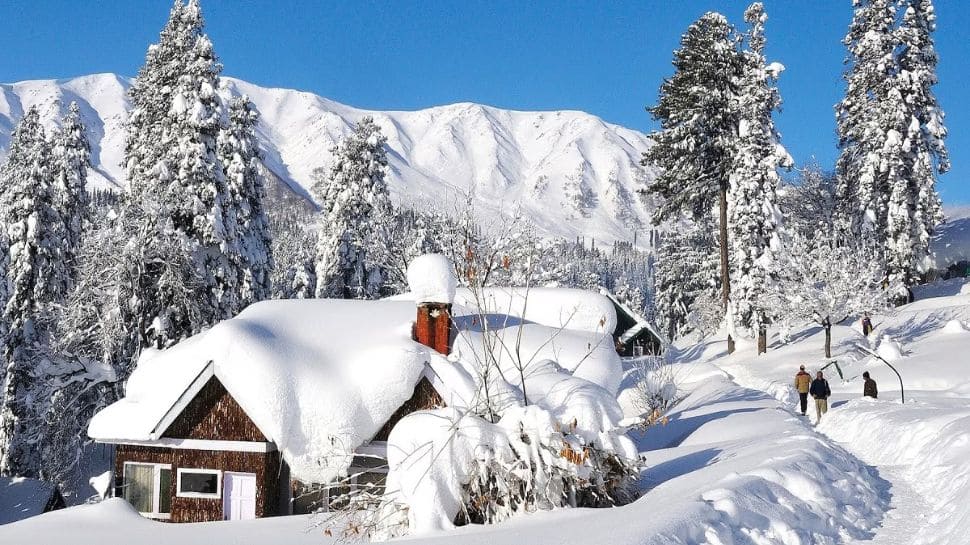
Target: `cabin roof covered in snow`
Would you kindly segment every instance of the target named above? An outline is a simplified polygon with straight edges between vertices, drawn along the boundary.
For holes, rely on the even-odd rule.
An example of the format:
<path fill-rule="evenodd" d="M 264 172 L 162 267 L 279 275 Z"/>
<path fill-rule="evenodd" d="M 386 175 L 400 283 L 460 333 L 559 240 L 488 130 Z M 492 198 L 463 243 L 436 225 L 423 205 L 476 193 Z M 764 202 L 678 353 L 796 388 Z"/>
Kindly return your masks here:
<path fill-rule="evenodd" d="M 356 301 L 323 299 L 267 301 L 252 305 L 238 316 L 165 350 L 144 352 L 126 386 L 126 396 L 97 414 L 89 425 L 89 435 L 100 442 L 135 443 L 157 441 L 183 406 L 211 376 L 216 376 L 263 434 L 279 448 L 294 477 L 309 482 L 327 482 L 342 475 L 351 462 L 354 449 L 371 439 L 411 394 L 421 377 L 427 375 L 449 406 L 473 406 L 477 395 L 475 365 L 482 326 L 478 311 L 460 304 L 460 292 L 454 308 L 455 352 L 448 359 L 411 339 L 416 310 L 413 300 Z M 511 312 L 486 311 L 489 323 L 506 347 L 520 338 L 531 364 L 550 360 L 555 366 L 544 365 L 529 393 L 563 404 L 555 395 L 546 395 L 540 390 L 564 385 L 566 380 L 584 380 L 594 387 L 595 408 L 584 407 L 585 414 L 611 413 L 619 383 L 622 370 L 608 334 L 599 323 L 608 309 L 605 326 L 616 320 L 609 301 L 597 294 L 575 290 L 543 290 L 544 309 L 530 297 L 528 316 L 556 322 L 567 300 L 574 298 L 584 301 L 568 325 L 583 325 L 601 332 L 550 326 L 524 320 Z"/>
<path fill-rule="evenodd" d="M 625 314 L 628 321 L 634 324 L 623 331 L 617 331 L 620 342 L 625 343 L 645 329 L 659 341 L 663 341 L 663 338 L 652 324 L 648 320 L 638 313 L 634 311 L 627 305 L 621 302 L 607 289 L 601 288 L 600 293 L 606 297 L 613 303 L 615 310 L 619 310 Z M 618 325 L 622 321 L 618 315 L 617 320 Z"/>
<path fill-rule="evenodd" d="M 610 300 L 594 292 L 570 288 L 487 287 L 474 290 L 467 288 L 457 288 L 454 292 L 454 302 L 459 308 L 456 313 L 461 312 L 460 307 L 488 314 L 514 316 L 530 322 L 552 328 L 599 333 L 603 332 L 612 333 L 616 326 L 616 313 Z M 392 297 L 393 300 L 423 301 L 422 296 L 413 292 Z"/>

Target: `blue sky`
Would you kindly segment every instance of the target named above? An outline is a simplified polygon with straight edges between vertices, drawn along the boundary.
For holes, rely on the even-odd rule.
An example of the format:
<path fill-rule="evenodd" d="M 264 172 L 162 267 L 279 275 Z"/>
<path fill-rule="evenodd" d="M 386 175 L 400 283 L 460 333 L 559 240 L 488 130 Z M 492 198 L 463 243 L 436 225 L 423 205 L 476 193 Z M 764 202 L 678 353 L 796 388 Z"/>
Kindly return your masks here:
<path fill-rule="evenodd" d="M 645 131 L 654 126 L 644 108 L 655 101 L 660 80 L 671 73 L 671 54 L 685 28 L 706 10 L 718 10 L 740 25 L 746 2 L 735 0 L 647 0 L 623 2 L 518 2 L 504 1 L 422 2 L 202 0 L 208 30 L 228 74 L 262 85 L 303 89 L 358 107 L 377 109 L 412 109 L 469 100 L 512 109 L 575 109 L 591 112 L 609 121 Z M 143 61 L 146 46 L 156 40 L 171 5 L 170 1 L 104 0 L 97 2 L 42 0 L 34 2 L 5 2 L 0 7 L 4 30 L 0 35 L 0 81 L 59 78 L 102 72 L 134 75 Z M 785 109 L 777 117 L 784 143 L 801 164 L 815 157 L 824 166 L 830 166 L 836 157 L 833 108 L 844 90 L 840 77 L 844 50 L 840 42 L 851 16 L 850 0 L 766 0 L 769 57 L 787 66 L 780 84 Z M 965 160 L 970 152 L 970 115 L 962 100 L 970 86 L 970 1 L 937 0 L 939 27 L 936 37 L 940 58 L 938 96 L 946 112 L 953 171 L 941 178 L 940 190 L 946 205 L 970 204 L 970 169 Z"/>

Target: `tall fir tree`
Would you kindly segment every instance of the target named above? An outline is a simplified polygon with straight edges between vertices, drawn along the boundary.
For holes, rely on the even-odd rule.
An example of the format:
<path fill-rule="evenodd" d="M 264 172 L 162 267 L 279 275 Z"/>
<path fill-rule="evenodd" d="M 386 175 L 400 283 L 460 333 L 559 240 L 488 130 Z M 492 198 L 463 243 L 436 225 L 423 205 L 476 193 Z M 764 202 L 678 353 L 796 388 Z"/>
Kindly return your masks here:
<path fill-rule="evenodd" d="M 225 231 L 232 237 L 227 242 L 226 252 L 234 270 L 240 275 L 237 281 L 238 289 L 224 292 L 224 299 L 221 304 L 227 314 L 234 315 L 251 303 L 271 298 L 273 262 L 269 226 L 263 203 L 266 196 L 265 183 L 260 168 L 260 154 L 255 132 L 259 117 L 247 95 L 230 99 L 228 126 L 219 136 L 219 151 L 228 190 L 228 201 L 225 207 Z"/>
<path fill-rule="evenodd" d="M 55 206 L 64 222 L 65 239 L 62 246 L 64 258 L 69 267 L 71 285 L 76 277 L 77 257 L 85 224 L 88 219 L 90 201 L 86 186 L 88 168 L 90 164 L 90 147 L 81 118 L 79 105 L 75 102 L 71 102 L 66 116 L 62 119 L 60 128 L 55 134 L 53 140 L 53 166 L 55 190 Z"/>
<path fill-rule="evenodd" d="M 333 156 L 332 163 L 325 177 L 319 174 L 313 190 L 322 207 L 316 259 L 316 297 L 321 298 L 350 298 L 371 299 L 379 297 L 383 280 L 379 264 L 370 259 L 369 248 L 375 244 L 384 244 L 381 234 L 392 219 L 393 212 L 385 179 L 387 165 L 386 138 L 370 116 L 361 119 L 351 134 L 332 150 Z"/>
<path fill-rule="evenodd" d="M 198 0 L 176 1 L 158 44 L 149 47 L 145 62 L 129 93 L 133 108 L 127 124 L 126 165 L 130 188 L 122 214 L 121 227 L 133 235 L 125 247 L 118 274 L 124 281 L 117 297 L 131 336 L 118 360 L 124 366 L 144 346 L 166 347 L 232 314 L 238 299 L 239 275 L 225 251 L 235 234 L 226 232 L 225 219 L 228 191 L 218 147 L 219 133 L 226 128 L 225 109 L 218 91 L 220 66 L 205 31 Z"/>
<path fill-rule="evenodd" d="M 43 372 L 34 368 L 36 351 L 47 342 L 38 318 L 51 304 L 62 300 L 68 288 L 69 276 L 61 250 L 64 237 L 63 223 L 55 208 L 55 191 L 51 169 L 51 151 L 36 109 L 31 107 L 18 125 L 12 137 L 9 157 L 0 174 L 0 222 L 5 230 L 9 258 L 6 271 L 7 295 L 2 315 L 5 332 L 3 347 L 3 396 L 0 417 L 0 474 L 33 477 L 38 475 L 40 461 L 36 451 L 36 444 L 29 439 L 34 418 L 32 397 L 43 384 Z"/>
<path fill-rule="evenodd" d="M 756 1 L 745 12 L 744 17 L 750 29 L 746 37 L 748 48 L 743 55 L 744 62 L 740 79 L 738 104 L 739 122 L 737 151 L 734 156 L 728 195 L 728 221 L 730 236 L 733 322 L 735 326 L 750 336 L 757 332 L 761 341 L 771 316 L 763 300 L 772 280 L 770 272 L 780 246 L 781 214 L 778 204 L 779 168 L 792 166 L 792 159 L 781 145 L 772 118 L 772 113 L 779 108 L 781 100 L 774 83 L 783 68 L 779 63 L 767 63 L 764 52 L 765 43 L 764 26 L 767 16 L 761 3 Z"/>
<path fill-rule="evenodd" d="M 896 151 L 884 145 L 889 132 L 894 126 L 886 101 L 892 87 L 896 41 L 894 34 L 895 5 L 893 0 L 853 0 L 854 16 L 843 42 L 849 51 L 846 61 L 848 68 L 844 76 L 847 84 L 845 97 L 836 105 L 836 116 L 840 153 L 836 163 L 837 195 L 839 206 L 838 225 L 843 236 L 865 239 L 879 246 L 885 238 L 889 190 L 883 163 L 886 154 Z"/>
<path fill-rule="evenodd" d="M 198 31 L 176 85 L 163 136 L 163 144 L 166 148 L 161 161 L 162 168 L 157 181 L 166 204 L 165 225 L 170 225 L 188 256 L 188 260 L 201 277 L 202 285 L 199 294 L 200 321 L 171 322 L 172 330 L 162 334 L 170 340 L 193 334 L 223 318 L 232 317 L 236 304 L 222 304 L 234 300 L 239 289 L 237 272 L 224 250 L 234 236 L 226 231 L 224 220 L 229 196 L 218 148 L 218 138 L 224 127 L 225 112 L 218 90 L 221 67 L 217 60 L 210 40 L 202 31 L 201 13 L 197 19 Z M 190 1 L 188 12 L 194 6 Z"/>
<path fill-rule="evenodd" d="M 164 147 L 160 145 L 165 127 L 164 121 L 172 105 L 172 95 L 187 58 L 202 27 L 201 14 L 196 0 L 191 0 L 190 5 L 185 5 L 184 0 L 175 0 L 167 22 L 160 34 L 159 42 L 149 46 L 144 64 L 128 90 L 128 95 L 132 108 L 126 121 L 125 160 L 124 164 L 130 192 L 136 200 L 143 192 L 153 189 L 152 182 L 157 175 Z"/>
<path fill-rule="evenodd" d="M 909 231 L 890 240 L 899 247 L 904 239 L 909 243 L 895 257 L 895 266 L 890 266 L 890 272 L 898 275 L 901 281 L 911 284 L 924 268 L 929 251 L 929 241 L 934 230 L 943 220 L 942 207 L 936 187 L 936 174 L 946 173 L 950 167 L 948 153 L 944 141 L 947 135 L 943 112 L 933 92 L 933 87 L 937 82 L 936 69 L 938 58 L 932 36 L 936 26 L 936 15 L 932 0 L 908 0 L 903 4 L 904 12 L 897 34 L 901 48 L 898 58 L 897 86 L 904 110 L 898 129 L 901 137 L 902 175 L 907 181 L 906 188 L 908 195 L 906 202 L 909 207 Z"/>
<path fill-rule="evenodd" d="M 647 186 L 647 192 L 661 197 L 653 219 L 656 223 L 686 215 L 705 225 L 713 209 L 718 209 L 721 293 L 722 307 L 727 308 L 730 298 L 730 284 L 727 236 L 727 195 L 737 145 L 738 123 L 738 78 L 743 61 L 737 47 L 737 34 L 722 14 L 707 13 L 689 27 L 681 39 L 680 48 L 674 52 L 675 74 L 661 85 L 658 104 L 648 110 L 661 125 L 661 129 L 650 134 L 655 145 L 643 155 L 643 164 L 659 167 L 659 175 Z M 728 337 L 729 350 L 733 350 L 733 340 Z"/>
<path fill-rule="evenodd" d="M 875 248 L 888 276 L 906 284 L 914 283 L 926 264 L 931 233 L 943 219 L 939 196 L 935 187 L 937 173 L 945 173 L 950 167 L 944 141 L 946 134 L 942 111 L 932 91 L 936 81 L 937 57 L 932 38 L 937 18 L 930 0 L 855 0 L 855 15 L 845 42 L 849 50 L 846 97 L 837 107 L 841 154 L 837 165 L 840 226 L 844 235 L 861 237 Z M 897 8 L 903 8 L 901 22 L 897 28 Z"/>

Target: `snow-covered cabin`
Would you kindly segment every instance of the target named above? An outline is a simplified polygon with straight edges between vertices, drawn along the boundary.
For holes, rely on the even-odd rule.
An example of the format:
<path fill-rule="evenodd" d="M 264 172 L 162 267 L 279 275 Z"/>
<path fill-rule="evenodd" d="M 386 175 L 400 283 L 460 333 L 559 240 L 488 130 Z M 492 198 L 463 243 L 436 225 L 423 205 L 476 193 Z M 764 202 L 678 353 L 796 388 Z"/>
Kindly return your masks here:
<path fill-rule="evenodd" d="M 397 422 L 412 412 L 440 407 L 473 407 L 479 394 L 473 367 L 482 350 L 484 330 L 512 332 L 499 343 L 515 342 L 540 365 L 527 384 L 534 404 L 548 403 L 562 422 L 591 422 L 588 427 L 596 433 L 620 417 L 615 398 L 622 371 L 611 337 L 616 318 L 609 300 L 597 294 L 575 290 L 539 290 L 529 295 L 528 313 L 522 295 L 514 290 L 485 290 L 473 307 L 468 292 L 456 298 L 453 277 L 434 282 L 451 265 L 430 259 L 432 267 L 418 267 L 409 277 L 412 293 L 390 301 L 286 300 L 256 303 L 237 316 L 163 351 L 145 351 L 127 383 L 125 397 L 94 415 L 88 434 L 98 442 L 115 444 L 115 494 L 127 498 L 145 517 L 180 522 L 241 519 L 305 512 L 328 505 L 327 484 L 339 480 L 352 486 L 383 484 L 386 472 L 386 438 Z M 561 393 L 566 380 L 589 387 L 567 389 L 586 399 L 573 411 Z M 505 393 L 513 400 L 519 394 L 510 386 Z"/>
<path fill-rule="evenodd" d="M 630 357 L 648 355 L 658 355 L 662 353 L 664 342 L 659 332 L 646 318 L 623 303 L 607 289 L 601 288 L 600 293 L 608 298 L 613 305 L 617 319 L 613 335 L 617 351 L 623 356 Z"/>

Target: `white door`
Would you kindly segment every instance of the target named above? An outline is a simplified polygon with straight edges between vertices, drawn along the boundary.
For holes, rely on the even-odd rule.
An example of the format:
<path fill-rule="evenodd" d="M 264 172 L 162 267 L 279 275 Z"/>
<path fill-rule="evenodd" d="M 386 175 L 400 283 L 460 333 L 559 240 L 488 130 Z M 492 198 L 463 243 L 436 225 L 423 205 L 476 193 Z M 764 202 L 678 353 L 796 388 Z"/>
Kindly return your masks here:
<path fill-rule="evenodd" d="M 251 473 L 243 473 L 225 472 L 223 479 L 224 520 L 242 520 L 255 518 L 256 498 L 256 475 Z"/>

